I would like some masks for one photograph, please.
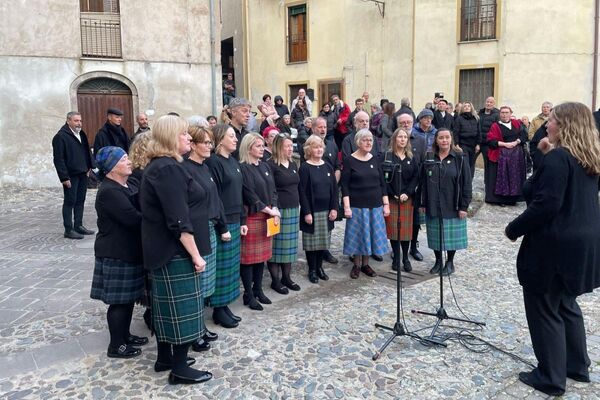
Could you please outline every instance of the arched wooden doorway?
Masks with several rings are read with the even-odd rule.
[[[134,121],[132,95],[131,89],[122,82],[108,78],[94,78],[84,82],[77,88],[77,107],[82,116],[83,129],[87,135],[91,147],[93,145],[96,134],[106,121],[106,113],[108,108],[113,107],[120,109],[124,112],[122,125],[130,137],[133,133]]]

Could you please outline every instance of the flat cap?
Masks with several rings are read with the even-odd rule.
[[[107,109],[107,114],[111,114],[119,116],[123,116],[125,114],[120,109],[112,107],[111,107]]]

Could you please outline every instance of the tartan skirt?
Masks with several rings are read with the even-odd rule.
[[[273,237],[267,237],[267,224],[266,220],[270,217],[267,214],[260,212],[255,214],[251,214],[247,216],[247,223],[248,231],[247,235],[241,237],[241,264],[253,264],[265,262],[271,258],[272,254],[272,247]]]
[[[214,293],[215,288],[216,274],[216,253],[217,244],[216,233],[213,222],[211,220],[209,223],[210,241],[212,251],[209,255],[203,256],[206,263],[205,270],[200,274],[201,278],[201,292],[203,297],[206,298],[210,296]]]
[[[308,251],[329,250],[331,243],[331,234],[328,227],[328,221],[329,211],[321,211],[313,213],[313,219],[314,233],[302,232],[302,243],[304,251]]]
[[[138,265],[115,259],[96,257],[92,281],[90,298],[100,300],[107,304],[132,304],[142,299],[144,294],[145,285],[143,265]]]
[[[231,236],[231,240],[227,242],[222,241],[218,238],[216,249],[216,277],[214,293],[207,300],[207,305],[213,307],[220,307],[228,305],[234,302],[240,296],[240,223],[236,224],[228,224],[227,226]]]
[[[412,239],[413,225],[413,219],[414,211],[411,198],[409,198],[406,202],[400,203],[395,200],[390,201],[390,216],[385,217],[386,227],[386,233],[389,240],[408,241]],[[400,233],[400,237],[398,237],[398,233]]]
[[[203,300],[201,294],[201,274],[195,271],[190,258],[175,257],[163,267],[152,270],[152,292],[153,300],[152,311],[154,328],[158,341],[174,344],[184,344],[192,342],[200,338],[203,334]]]
[[[294,263],[297,259],[299,231],[299,208],[286,208],[284,209],[280,209],[281,214],[280,223],[280,233],[279,233],[273,237],[272,256],[269,261],[275,263]]]
[[[457,250],[466,249],[468,245],[467,226],[467,218],[461,219],[459,218],[443,219],[443,230],[444,248],[442,249],[439,236],[439,218],[427,216],[426,226],[427,230],[427,235],[428,247],[433,250]]]
[[[352,218],[346,220],[343,253],[345,255],[383,255],[389,252],[390,248],[387,239],[385,221],[383,215],[383,206],[371,209],[367,208],[351,208],[352,212]]]

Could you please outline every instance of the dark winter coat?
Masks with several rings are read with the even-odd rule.
[[[129,153],[130,138],[122,126],[116,126],[107,121],[100,129],[95,137],[94,146],[94,154],[98,154],[100,149],[107,146],[116,146],[122,148],[125,152]]]
[[[305,120],[309,116],[309,112],[305,109],[299,108],[301,107],[296,106],[292,111],[291,117],[292,121],[292,126],[297,129],[304,125],[304,118]]]
[[[489,131],[493,123],[499,121],[499,109],[495,108],[492,109],[490,114],[485,114],[485,108],[482,108],[479,112],[479,121],[482,138],[481,146],[486,148],[487,144],[486,139]],[[481,153],[484,153],[483,148]]]
[[[472,149],[476,146],[481,143],[481,130],[479,122],[472,113],[461,113],[456,119],[453,132],[455,144],[459,145],[461,147],[466,147]]]
[[[290,113],[289,109],[287,105],[283,103],[283,99],[280,95],[274,97],[274,105],[275,109],[280,117],[282,117],[285,115],[290,115]],[[279,99],[282,103],[278,105],[277,103]]]
[[[435,110],[432,122],[433,126],[437,129],[444,128],[450,129],[451,131],[453,130],[454,120],[453,116],[450,113],[446,112],[445,113],[443,117],[441,112],[437,110]]]
[[[53,160],[60,182],[64,182],[70,179],[70,177],[88,172],[93,166],[87,136],[83,131],[80,131],[81,142],[76,138],[66,123],[57,133],[52,140],[53,154]]]

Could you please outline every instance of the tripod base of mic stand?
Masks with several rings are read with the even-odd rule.
[[[403,326],[400,322],[396,322],[393,328],[383,325],[376,323],[375,327],[391,331],[392,334],[377,352],[372,356],[372,360],[375,361],[380,357],[382,353],[396,337],[401,336],[410,336],[405,330]]]
[[[429,316],[433,316],[437,318],[437,320],[429,336],[421,339],[432,344],[440,346],[447,347],[443,340],[436,339],[435,335],[439,328],[442,321],[447,319],[456,321],[461,322],[474,324],[480,326],[485,326],[486,324],[482,322],[458,318],[448,316],[446,311],[443,306],[438,309],[436,313],[424,312],[426,311],[411,310],[411,313],[425,315]]]

